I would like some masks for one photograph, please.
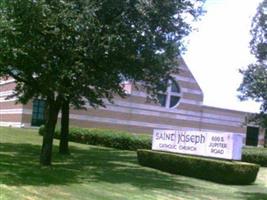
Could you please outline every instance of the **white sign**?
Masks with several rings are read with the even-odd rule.
[[[196,155],[208,157],[213,157],[225,159],[236,160],[241,160],[242,152],[243,137],[241,134],[229,133],[223,132],[223,133],[192,131],[165,130],[156,130],[156,128],[153,132],[152,150],[157,150],[178,153]]]

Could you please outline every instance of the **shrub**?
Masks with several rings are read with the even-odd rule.
[[[41,125],[38,131],[39,135],[43,136],[44,134],[44,129],[45,129],[44,125]]]
[[[212,159],[199,157],[180,155],[182,154],[176,154],[156,151],[146,150],[137,150],[138,160],[141,165],[150,167],[171,173],[176,174],[197,178],[203,179],[211,181],[225,184],[229,184],[242,185],[249,184],[255,181],[259,169],[259,165],[234,161],[229,161]]]
[[[244,147],[242,153],[242,161],[253,163],[255,163],[265,167],[267,167],[267,150],[266,148],[256,147]]]
[[[147,134],[132,134],[128,132],[111,130],[101,129],[92,128],[92,129],[72,127],[70,127],[69,132],[69,140],[75,142],[87,144],[104,146],[109,147],[126,150],[135,150],[143,148],[147,149],[151,149],[151,136]],[[56,128],[55,134],[54,136],[55,138],[59,138],[60,134],[60,129]],[[44,130],[44,126],[41,126],[39,130],[39,134],[43,136]]]
[[[147,134],[141,134],[135,135],[128,132],[119,131],[102,129],[89,129],[83,128],[71,127],[70,129],[69,140],[75,142],[94,145],[98,145],[115,148],[120,149],[128,150],[147,149],[151,149],[151,136]],[[242,155],[242,161],[258,164],[262,166],[267,166],[267,148],[248,147],[244,147]],[[55,133],[55,138],[59,139],[60,135],[60,130],[57,126]],[[44,126],[41,126],[39,130],[39,135],[43,135],[44,130]]]

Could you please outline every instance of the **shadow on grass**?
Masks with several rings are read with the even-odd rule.
[[[242,193],[244,197],[244,199],[249,200],[267,200],[267,193]],[[267,192],[266,190],[265,192]]]
[[[88,149],[83,149],[75,147],[71,147],[72,155],[68,156],[61,156],[56,153],[58,147],[54,148],[53,167],[40,167],[39,162],[40,145],[25,144],[0,143],[0,183],[8,185],[36,185],[40,186],[53,185],[67,185],[73,183],[83,183],[88,184],[94,182],[105,182],[117,184],[120,183],[124,183],[131,184],[140,188],[158,188],[172,190],[185,190],[188,188],[192,189],[194,186],[179,180],[171,175],[147,168],[142,167],[137,164],[135,152],[117,150],[106,148],[88,146]]]

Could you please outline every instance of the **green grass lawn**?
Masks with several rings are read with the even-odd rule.
[[[0,128],[0,200],[12,199],[26,199],[30,200],[39,199],[47,199],[82,200],[86,199],[93,200],[107,200],[111,199],[116,200],[134,199],[147,200],[151,199],[174,200],[191,199],[208,200],[222,199],[229,200],[235,199],[258,200],[267,200],[267,168],[261,168],[255,183],[247,186],[228,186],[182,176],[173,175],[138,165],[135,152],[118,150],[107,148],[71,143],[71,156],[61,156],[57,154],[58,146],[58,142],[56,139],[53,157],[53,167],[39,167],[39,160],[40,146],[42,139],[37,133],[37,130],[27,129],[22,129]]]

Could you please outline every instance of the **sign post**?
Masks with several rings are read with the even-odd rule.
[[[157,150],[178,153],[210,157],[233,160],[241,160],[242,152],[243,135],[239,134],[223,132],[221,133],[215,132],[191,131],[167,130],[161,130],[155,129],[153,132],[152,150]]]

